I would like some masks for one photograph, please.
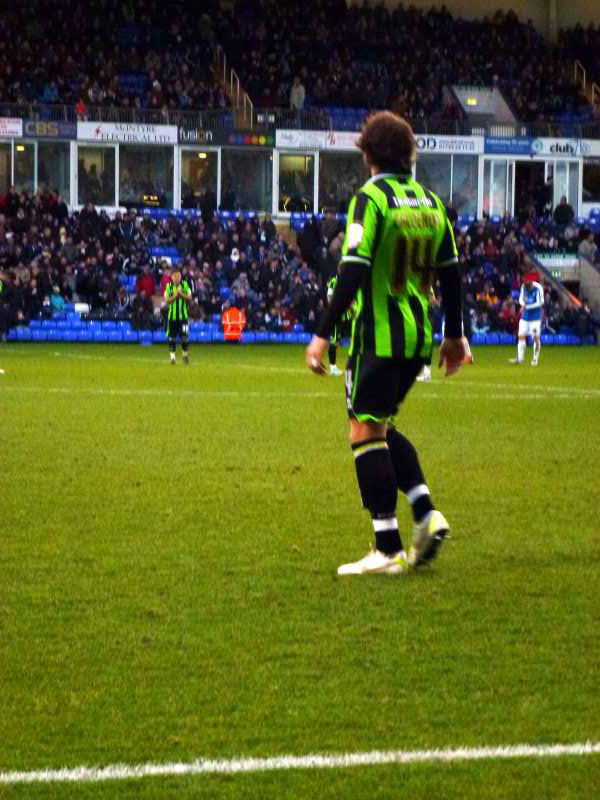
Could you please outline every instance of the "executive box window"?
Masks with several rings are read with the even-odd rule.
[[[34,189],[34,173],[35,147],[33,143],[16,142],[14,148],[14,187],[17,192],[26,192],[33,195]]]
[[[200,208],[208,212],[217,208],[217,192],[218,152],[200,149],[187,149],[182,151],[181,158],[181,202],[183,208]]]
[[[272,205],[272,153],[260,151],[228,149],[223,149],[221,153],[221,208],[225,210],[244,210],[271,211]]]
[[[121,145],[119,151],[119,204],[123,206],[173,208],[173,148],[160,146]]]
[[[38,188],[48,188],[63,196],[68,204],[70,193],[70,146],[67,142],[38,141],[38,161],[37,180]]]
[[[591,202],[596,203],[600,203],[600,158],[593,161],[584,161],[583,166],[583,191],[582,198],[583,202],[587,203]]]
[[[12,183],[11,170],[11,146],[10,142],[0,142],[0,193],[5,194],[8,190]]]
[[[478,186],[478,157],[469,155],[453,155],[453,162],[452,185],[452,206],[457,213],[461,215],[472,214],[477,214]]]
[[[363,161],[362,153],[321,153],[319,161],[319,187],[318,204],[320,210],[332,211],[336,213],[346,213],[350,199],[368,178],[369,173]]]
[[[451,156],[447,155],[431,154],[419,154],[416,165],[416,180],[432,191],[440,197],[444,204],[449,205],[451,193]]]
[[[116,203],[115,190],[115,147],[95,147],[79,145],[78,150],[78,204],[84,205],[90,202],[96,205],[115,207]]]
[[[314,155],[279,154],[279,190],[278,207],[281,212],[312,212],[314,208]]]

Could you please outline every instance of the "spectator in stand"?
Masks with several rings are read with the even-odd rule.
[[[146,296],[151,297],[155,294],[155,285],[153,276],[152,276],[149,264],[145,264],[142,269],[142,273],[136,280],[136,294],[140,294],[145,293]]]
[[[299,75],[294,78],[290,93],[290,109],[296,111],[300,111],[304,108],[306,93],[305,88],[301,81]]]
[[[578,247],[578,254],[580,258],[583,258],[593,265],[596,262],[598,247],[595,242],[594,232],[588,231]]]
[[[567,201],[566,196],[562,196],[559,205],[554,209],[553,220],[557,226],[567,226],[574,220],[574,211],[571,205]]]

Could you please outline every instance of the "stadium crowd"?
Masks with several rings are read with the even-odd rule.
[[[113,220],[90,204],[79,212],[69,213],[63,198],[50,191],[37,193],[34,197],[10,191],[0,198],[0,335],[6,335],[8,328],[63,311],[66,302],[85,302],[93,319],[130,319],[137,330],[163,327],[162,298],[170,267],[166,259],[153,256],[153,248],[168,248],[178,253],[177,265],[191,285],[194,300],[191,311],[192,319],[207,320],[232,306],[245,310],[248,331],[290,332],[298,324],[312,333],[324,308],[326,280],[336,271],[344,236],[342,223],[331,213],[322,220],[313,217],[299,233],[296,244],[291,246],[277,230],[269,215],[261,219],[230,218],[222,221],[215,212],[202,216],[137,217],[135,212],[117,213]],[[516,332],[519,309],[515,297],[524,273],[528,270],[527,253],[532,250],[577,250],[594,262],[598,252],[594,234],[575,225],[557,226],[551,218],[539,221],[533,212],[514,221],[507,217],[497,226],[485,219],[456,230],[465,302],[465,325],[467,332]],[[546,327],[551,333],[568,324],[583,335],[593,332],[594,324],[588,312],[562,312],[557,294],[547,286],[545,310]],[[436,331],[441,327],[439,303],[432,307]]]
[[[259,106],[390,108],[413,120],[423,117],[456,118],[456,108],[442,96],[443,84],[496,85],[504,89],[518,116],[526,122],[590,110],[586,99],[572,83],[571,71],[560,46],[552,47],[529,23],[522,23],[514,13],[498,11],[491,17],[470,21],[453,17],[444,6],[424,11],[401,4],[391,11],[382,4],[346,8],[346,2],[312,3],[305,0],[277,3],[267,0],[237,0],[234,25],[217,32],[252,100]]]
[[[161,298],[169,272],[168,260],[151,256],[154,247],[176,248],[178,267],[191,284],[194,300],[191,317],[204,321],[232,305],[245,310],[248,330],[286,332],[299,323],[312,332],[323,307],[321,279],[298,250],[286,243],[267,214],[262,221],[237,218],[222,222],[218,216],[154,219],[118,212],[113,220],[90,204],[70,215],[63,198],[50,191],[33,196],[11,192],[0,199],[0,331],[6,334],[9,327],[62,310],[66,301],[87,303],[91,316],[108,319],[131,319],[137,329],[162,327]],[[126,276],[135,276],[135,292],[124,285]]]
[[[229,105],[227,95],[213,72],[214,21],[218,15],[218,3],[204,2],[200,13],[192,16],[193,25],[180,23],[185,17],[181,3],[164,3],[142,0],[129,0],[125,3],[109,0],[91,7],[79,0],[65,0],[52,4],[52,13],[48,13],[47,3],[36,0],[5,4],[0,17],[0,102],[26,105],[39,103],[76,105],[79,117],[85,119],[87,106],[128,107],[154,110],[224,108]]]
[[[401,4],[391,12],[382,5],[346,7],[344,0],[321,3],[314,0],[291,0],[283,4],[269,0],[239,0],[229,5],[209,0],[196,15],[184,15],[184,1],[169,3],[107,0],[91,10],[79,0],[61,0],[49,14],[41,0],[8,3],[0,19],[0,103],[76,105],[79,118],[85,119],[88,106],[149,109],[164,113],[172,110],[226,108],[229,102],[223,86],[214,71],[214,45],[220,43],[256,107],[294,107],[392,108],[408,118],[455,119],[459,111],[443,94],[443,84],[497,85],[504,89],[520,119],[530,121],[590,110],[586,100],[573,85],[566,60],[572,53],[575,41],[585,46],[595,43],[597,33],[565,33],[557,46],[552,46],[528,23],[521,22],[515,14],[501,12],[474,22],[453,17],[443,5],[425,12]]]

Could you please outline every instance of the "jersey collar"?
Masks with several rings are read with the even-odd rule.
[[[403,173],[397,172],[399,173],[379,173],[373,176],[367,180],[365,185],[376,181],[381,179],[396,178],[399,176],[406,178],[412,178],[412,173],[410,172]]]

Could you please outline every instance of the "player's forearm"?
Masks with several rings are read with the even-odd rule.
[[[443,310],[445,314],[445,337],[450,338],[459,338],[463,336],[462,310],[462,297],[460,271],[458,265],[450,266],[438,270],[438,276],[440,283]]]
[[[336,326],[341,320],[344,314],[349,308],[364,278],[365,268],[362,264],[355,262],[347,262],[344,267],[338,279],[331,301],[321,318],[317,333],[320,338],[329,339],[333,333]]]

